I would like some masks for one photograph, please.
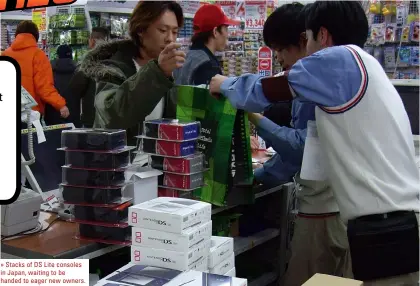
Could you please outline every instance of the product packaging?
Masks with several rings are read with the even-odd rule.
[[[204,273],[197,271],[188,271],[176,277],[164,286],[173,286],[186,285],[190,286],[215,285],[219,285],[242,286],[247,286],[248,284],[246,279],[242,279],[238,278],[225,276],[214,274],[208,273]]]
[[[384,66],[387,68],[391,68],[395,67],[396,60],[395,58],[396,50],[395,52],[395,47],[385,47],[384,50]]]
[[[414,46],[412,47],[411,48],[411,65],[414,66],[419,66],[419,48],[418,46]]]
[[[124,148],[127,142],[126,137],[126,131],[124,130],[91,129],[75,129],[71,130],[63,130],[61,139],[62,137],[61,147],[66,147],[73,150],[97,150],[104,151],[117,149]]]
[[[385,42],[395,42],[396,40],[396,28],[397,30],[396,24],[388,24],[386,25],[385,38]]]
[[[125,167],[129,165],[130,159],[130,151],[136,147],[125,147],[123,148],[114,150],[106,151],[92,151],[94,150],[77,151],[67,150],[67,148],[62,148],[60,149],[66,151],[65,162],[72,167],[77,168],[87,168],[110,169],[116,169]]]
[[[163,267],[171,269],[183,271],[188,270],[196,263],[208,255],[210,244],[210,240],[206,240],[196,245],[190,250],[186,252],[172,251],[167,250],[147,247],[143,247],[135,245],[131,245],[131,262],[146,265],[158,267]]]
[[[186,174],[200,172],[204,170],[204,161],[205,159],[203,154],[199,153],[188,157],[180,158],[173,158],[158,156],[151,156],[151,167],[155,169],[177,173],[181,173]]]
[[[210,239],[212,232],[212,221],[188,228],[181,234],[172,233],[163,231],[159,231],[143,228],[132,227],[132,246],[140,246],[149,248],[164,249],[171,251],[187,252],[194,248],[198,244]]]
[[[235,267],[235,256],[232,252],[231,255],[226,259],[222,261],[214,267],[209,269],[209,273],[223,275]]]
[[[234,252],[234,245],[233,238],[229,237],[224,237],[212,236],[211,239],[211,245],[209,257],[208,256],[209,262],[209,268],[213,268],[217,265],[231,256]]]
[[[102,188],[110,186],[122,186],[125,182],[124,169],[112,170],[79,169],[73,168],[69,166],[63,166],[62,169],[63,179],[63,183],[70,185],[84,186],[89,187],[93,187],[93,186]]]
[[[403,26],[401,34],[401,42],[406,43],[408,43],[410,40],[410,26],[408,25],[404,25],[406,26]]]
[[[372,24],[371,29],[371,43],[376,46],[384,44],[385,40],[385,23],[381,23],[383,24]]]
[[[160,197],[153,200],[129,207],[129,224],[134,227],[138,227],[164,231],[175,233],[181,233],[188,228],[201,223],[205,223],[211,220],[211,205],[207,203],[187,199],[163,197]]]
[[[119,223],[123,222],[127,223],[128,215],[128,209],[131,205],[131,201],[121,205],[113,208],[98,207],[94,207],[75,205],[74,208],[74,212],[75,220],[84,221],[89,221],[111,223]]]
[[[157,119],[159,120],[145,121],[143,127],[143,135],[147,137],[159,139],[163,139],[171,141],[179,141],[190,140],[199,138],[200,134],[200,122],[186,122],[180,121],[176,119]]]
[[[419,42],[419,32],[420,22],[418,21],[413,21],[411,25],[411,33],[410,38],[412,42]]]
[[[126,186],[108,187],[103,188],[93,187],[75,186],[66,184],[62,184],[63,191],[62,192],[64,201],[67,203],[81,203],[104,204],[109,204],[121,199],[123,190]]]
[[[398,50],[399,55],[398,60],[398,67],[406,67],[410,65],[411,59],[411,48],[409,47],[399,47]]]
[[[203,186],[204,184],[204,179],[203,172],[191,174],[184,175],[180,174],[166,173],[158,177],[158,182],[159,186],[174,187],[172,188],[183,189],[195,189]]]
[[[143,152],[152,154],[168,156],[177,157],[183,157],[195,154],[196,148],[196,141],[189,141],[179,142],[160,140],[144,138],[142,140],[142,148],[141,148]]]

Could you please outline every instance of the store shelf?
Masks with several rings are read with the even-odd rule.
[[[269,189],[255,194],[255,198],[257,199],[268,195],[276,192],[280,190],[289,183],[282,185]],[[212,210],[212,215],[222,212],[226,210],[232,209],[233,208],[238,206],[236,205],[232,205],[234,206],[218,207]]]
[[[420,80],[418,79],[392,79],[391,82],[392,82],[394,86],[419,86],[420,82]]]
[[[277,277],[278,277],[276,273],[272,272],[269,272],[264,274],[258,278],[254,280],[250,281],[251,282],[247,284],[250,286],[266,286],[276,281]]]
[[[280,232],[278,229],[267,229],[265,230],[248,237],[235,237],[234,240],[234,250],[235,256],[237,256],[258,246],[265,243],[270,240],[278,236],[279,236]]]

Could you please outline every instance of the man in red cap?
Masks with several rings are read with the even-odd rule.
[[[223,11],[218,5],[207,4],[201,7],[196,13],[193,20],[194,35],[191,40],[192,44],[190,50],[187,55],[186,60],[182,68],[175,71],[173,75],[177,84],[184,85],[193,85],[208,84],[213,76],[217,74],[222,74],[221,68],[218,60],[214,53],[224,51],[226,47],[228,39],[228,26],[233,25],[239,25],[241,21],[236,21],[228,18]]]

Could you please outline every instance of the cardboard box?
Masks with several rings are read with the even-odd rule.
[[[210,246],[210,240],[206,240],[187,252],[178,252],[146,247],[135,246],[131,246],[131,262],[138,264],[160,267],[183,271],[188,270],[204,257],[208,255],[209,250]]]
[[[203,272],[207,272],[208,274],[208,257],[206,256],[204,256],[196,262],[191,266],[189,270],[193,270]]]
[[[162,249],[173,251],[186,252],[193,248],[196,245],[206,240],[210,239],[212,232],[212,221],[196,226],[188,228],[181,234],[160,231],[147,229],[143,228],[132,228],[132,245],[139,246]]]
[[[228,258],[220,263],[214,267],[209,269],[209,273],[223,275],[228,272],[233,268],[235,267],[235,255],[232,253]]]
[[[239,286],[247,286],[247,280],[233,277],[230,277],[213,274],[206,273],[190,270],[192,271],[185,272],[179,275],[172,280],[164,286],[177,286],[181,285],[196,286],[218,286],[222,285]]]
[[[128,221],[131,226],[175,233],[180,234],[188,228],[200,224],[205,223],[211,220],[211,204],[188,199],[165,197],[161,197],[133,206],[129,208],[129,219]]]
[[[229,271],[222,276],[236,277],[236,269],[235,267],[233,268]]]
[[[133,263],[130,263],[125,266],[110,274],[104,278],[99,281],[95,286],[104,285],[127,285],[150,286],[162,286],[164,285],[182,273],[181,271],[173,270],[164,268],[160,268],[142,265],[137,265]]]
[[[133,182],[133,185],[123,193],[123,196],[133,198],[133,204],[135,205],[152,200],[158,197],[158,176],[162,174],[162,171],[152,169],[147,167],[131,167],[125,171],[125,180]]]
[[[211,239],[211,245],[209,257],[209,268],[213,268],[220,263],[228,258],[233,254],[234,250],[233,238],[229,237],[222,237],[212,236]]]
[[[303,286],[362,286],[363,282],[361,281],[343,278],[329,275],[321,274],[317,273],[315,275],[302,285]]]

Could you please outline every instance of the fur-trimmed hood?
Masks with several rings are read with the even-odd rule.
[[[80,70],[90,78],[92,78],[98,81],[105,79],[113,79],[125,81],[128,78],[125,72],[124,67],[136,68],[135,67],[132,59],[136,57],[138,51],[132,40],[118,40],[120,41],[105,42],[100,44],[86,54],[80,66]]]

